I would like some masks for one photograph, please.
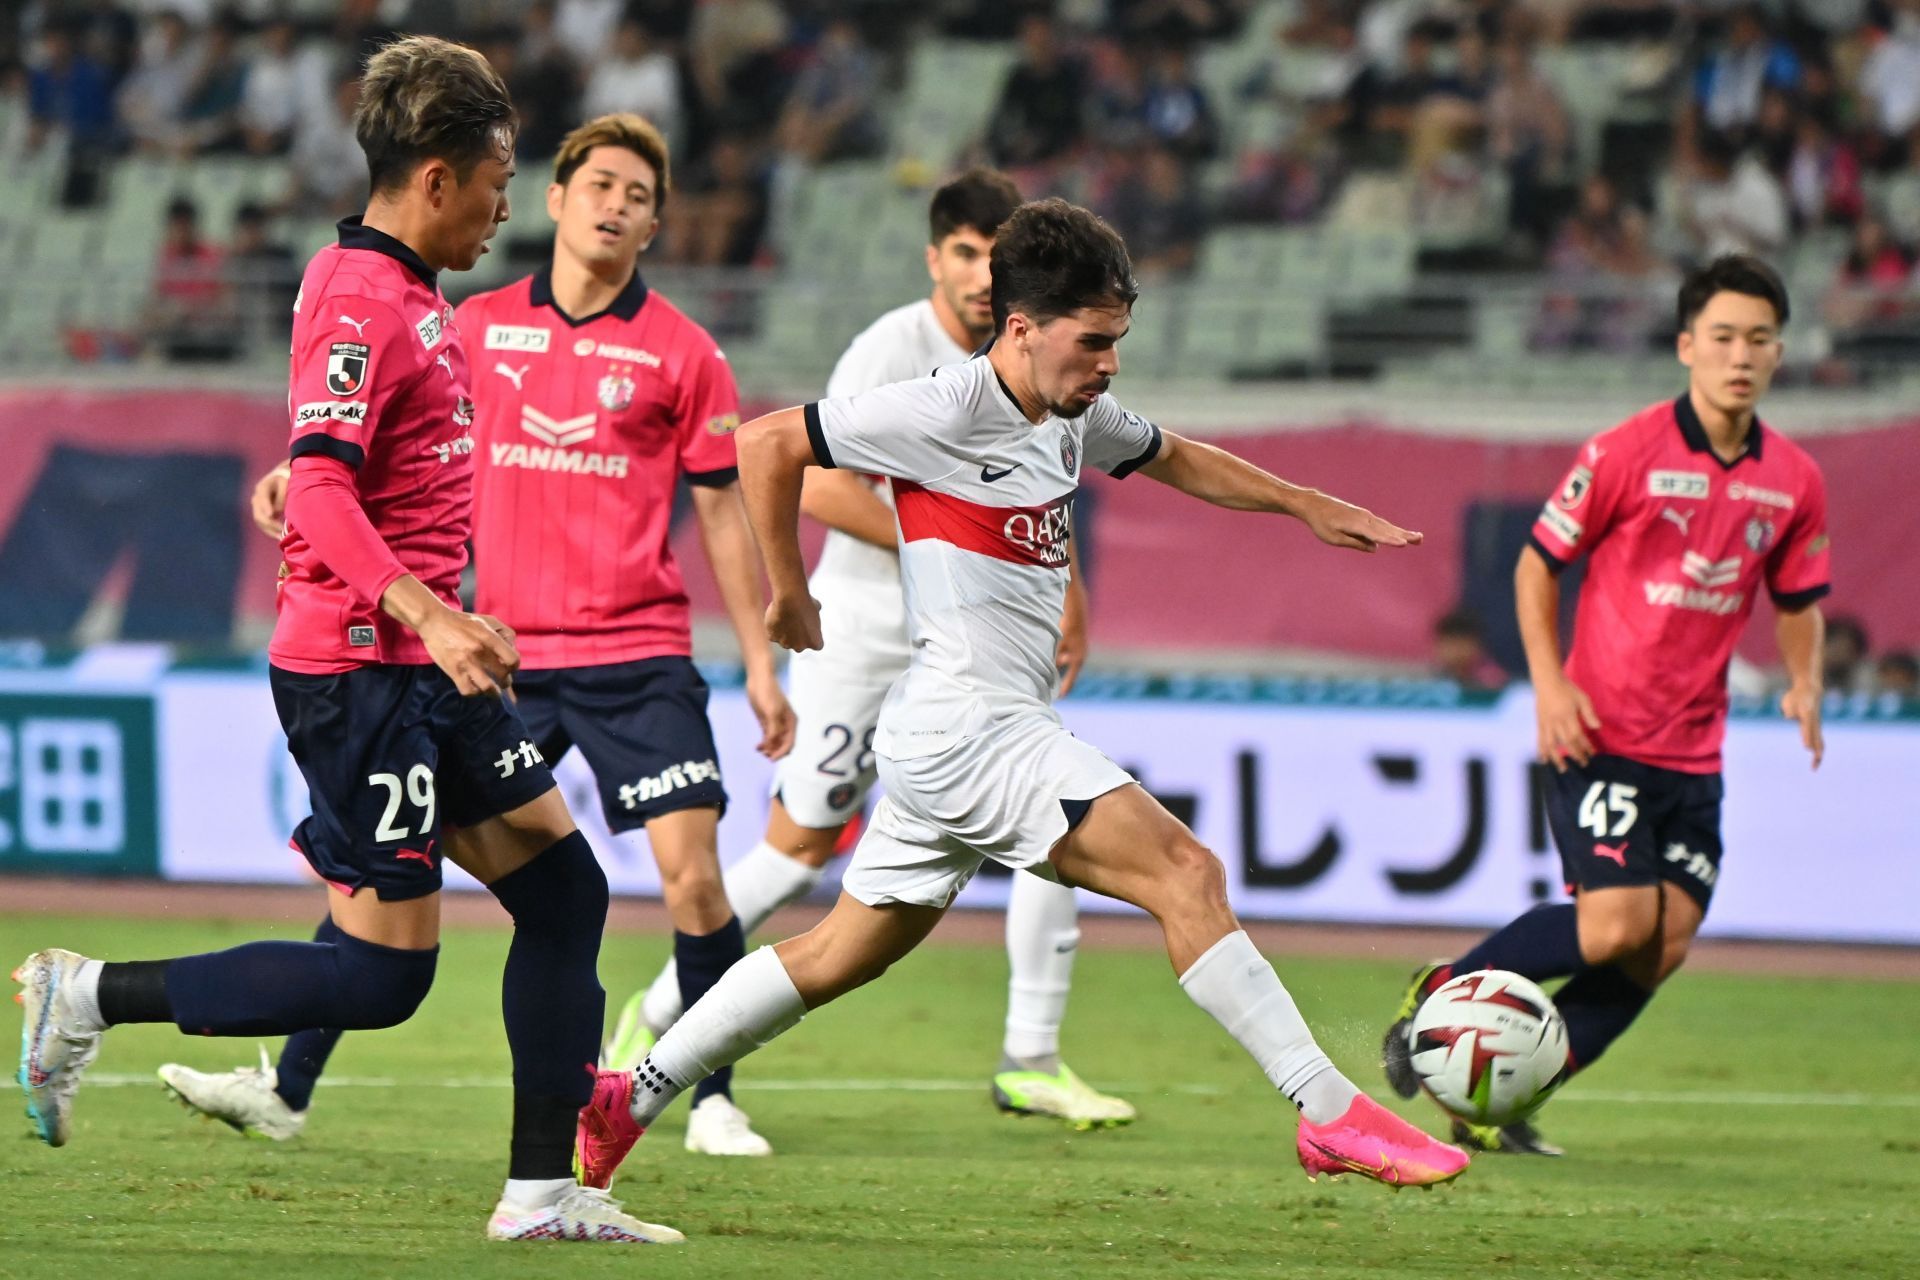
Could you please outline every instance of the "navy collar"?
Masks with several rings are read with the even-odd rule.
[[[530,303],[536,307],[549,307],[572,327],[578,327],[610,314],[624,321],[632,321],[638,314],[648,298],[648,289],[636,268],[629,281],[604,310],[585,317],[577,318],[570,316],[555,301],[552,289],[550,270],[544,270],[531,277],[530,290]]]
[[[344,248],[377,252],[393,258],[404,266],[429,289],[437,289],[437,273],[428,267],[414,250],[399,240],[377,229],[365,226],[361,215],[355,215],[341,220],[337,225],[339,245]]]
[[[1692,452],[1707,454],[1725,470],[1729,470],[1740,462],[1750,458],[1756,462],[1761,459],[1764,434],[1762,423],[1756,415],[1746,438],[1742,453],[1730,462],[1723,459],[1713,448],[1704,427],[1690,399],[1690,394],[1682,394],[1674,403],[1675,417],[1684,441]]]

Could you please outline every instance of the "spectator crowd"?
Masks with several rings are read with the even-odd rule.
[[[1498,232],[1466,268],[1538,268],[1555,284],[1530,339],[1537,347],[1636,351],[1663,336],[1663,296],[1684,264],[1733,248],[1775,257],[1812,231],[1845,243],[1824,297],[1800,300],[1852,344],[1896,350],[1920,334],[1920,0],[1292,0],[944,0],[925,6],[849,0],[25,0],[0,32],[0,96],[24,105],[9,146],[31,151],[59,141],[74,156],[69,201],[92,199],[100,170],[124,154],[287,156],[293,183],[266,215],[348,212],[364,197],[364,175],[350,131],[357,70],[368,50],[399,30],[439,32],[474,42],[503,72],[523,116],[522,159],[537,164],[573,122],[599,111],[637,109],[663,127],[675,149],[676,208],[654,253],[672,263],[737,267],[770,263],[767,222],[796,175],[814,166],[886,155],[889,95],[903,79],[906,50],[921,33],[1012,40],[1017,56],[1002,83],[980,85],[983,123],[968,155],[919,157],[937,166],[980,157],[1013,171],[1029,194],[1067,194],[1103,212],[1124,232],[1146,277],[1190,271],[1207,230],[1223,222],[1310,224],[1328,219],[1370,179],[1392,178],[1408,196],[1385,213],[1420,221],[1455,209],[1491,209]],[[1612,49],[1624,71],[1610,116],[1590,139],[1547,60],[1566,48]],[[1230,84],[1201,74],[1229,40],[1269,49]]]

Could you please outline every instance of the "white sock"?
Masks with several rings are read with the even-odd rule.
[[[1032,1069],[1056,1069],[1059,1061],[1059,1034],[1069,996],[1072,972],[1080,935],[1077,925],[1077,899],[1073,889],[1028,873],[1017,873],[1012,879],[1006,922],[1006,942],[1010,973],[1003,1051],[1007,1058]]]
[[[1186,993],[1221,1024],[1254,1058],[1268,1079],[1297,1106],[1310,1123],[1326,1123],[1340,1118],[1358,1092],[1322,1052],[1271,964],[1261,956],[1243,929],[1222,937],[1178,979]]]
[[[65,993],[71,1011],[87,1025],[85,1029],[91,1031],[104,1031],[106,1025],[99,1006],[98,989],[104,962],[96,959],[87,959],[76,971]]]
[[[682,1091],[796,1026],[806,1013],[799,993],[773,947],[762,947],[738,962],[659,1040],[636,1072],[632,1115],[637,1124],[647,1128]]]
[[[518,1179],[508,1178],[502,1196],[502,1201],[519,1210],[535,1210],[554,1205],[565,1192],[577,1185],[573,1178],[540,1179]]]
[[[774,911],[811,891],[821,880],[823,871],[791,857],[763,840],[723,871],[723,888],[745,935],[751,936]],[[671,958],[649,988],[643,1002],[643,1016],[650,1029],[659,1036],[676,1023],[684,1011],[677,979],[677,966]]]

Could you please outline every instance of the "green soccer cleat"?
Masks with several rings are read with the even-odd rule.
[[[1411,1063],[1410,1025],[1426,996],[1432,976],[1451,962],[1442,960],[1426,964],[1415,970],[1397,1013],[1382,1042],[1382,1065],[1390,1087],[1400,1098],[1411,1099],[1420,1092],[1419,1078]]]
[[[643,1013],[646,991],[642,989],[631,996],[622,1008],[613,1033],[602,1049],[599,1065],[603,1071],[632,1071],[639,1067],[659,1037],[648,1025]]]
[[[1468,1149],[1491,1153],[1531,1155],[1549,1157],[1564,1156],[1564,1150],[1548,1142],[1529,1122],[1522,1120],[1504,1126],[1474,1125],[1456,1118],[1453,1122],[1451,1137],[1454,1142]]]
[[[992,1079],[991,1094],[996,1107],[1003,1112],[1022,1116],[1035,1115],[1060,1119],[1077,1132],[1125,1125],[1137,1118],[1136,1108],[1124,1100],[1100,1093],[1087,1085],[1064,1062],[1053,1075],[1031,1070],[1010,1070],[997,1073]]]

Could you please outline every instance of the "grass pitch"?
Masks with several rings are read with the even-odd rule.
[[[1915,1274],[1920,1260],[1920,990],[1911,985],[1683,975],[1620,1045],[1543,1113],[1542,1127],[1572,1153],[1561,1161],[1485,1156],[1453,1187],[1397,1194],[1355,1180],[1309,1185],[1292,1158],[1292,1115],[1228,1038],[1180,994],[1160,954],[1088,950],[1080,958],[1066,1036],[1067,1059],[1090,1081],[1130,1096],[1143,1115],[1132,1129],[1085,1135],[995,1114],[986,1096],[1003,1010],[1004,956],[995,948],[930,943],[881,982],[820,1013],[742,1067],[736,1094],[779,1153],[768,1161],[722,1161],[682,1151],[683,1102],[635,1150],[615,1191],[640,1215],[684,1229],[691,1243],[679,1249],[487,1244],[480,1234],[503,1175],[509,1098],[496,995],[504,932],[450,931],[434,993],[412,1024],[343,1041],[303,1138],[273,1146],[188,1117],[151,1080],[167,1059],[214,1070],[248,1060],[253,1043],[185,1038],[164,1027],[114,1030],[77,1101],[73,1143],[56,1152],[33,1140],[14,1093],[0,1128],[0,1277],[165,1277],[566,1275],[920,1277],[1311,1275],[1319,1277],[1886,1277]],[[1280,970],[1336,1061],[1377,1093],[1377,1038],[1405,977],[1403,966],[1279,957]],[[0,959],[51,944],[118,959],[223,947],[270,931],[257,925],[0,916]],[[662,938],[611,937],[601,966],[614,1003],[665,956]],[[1437,1127],[1439,1114],[1422,1102],[1408,1112]]]

